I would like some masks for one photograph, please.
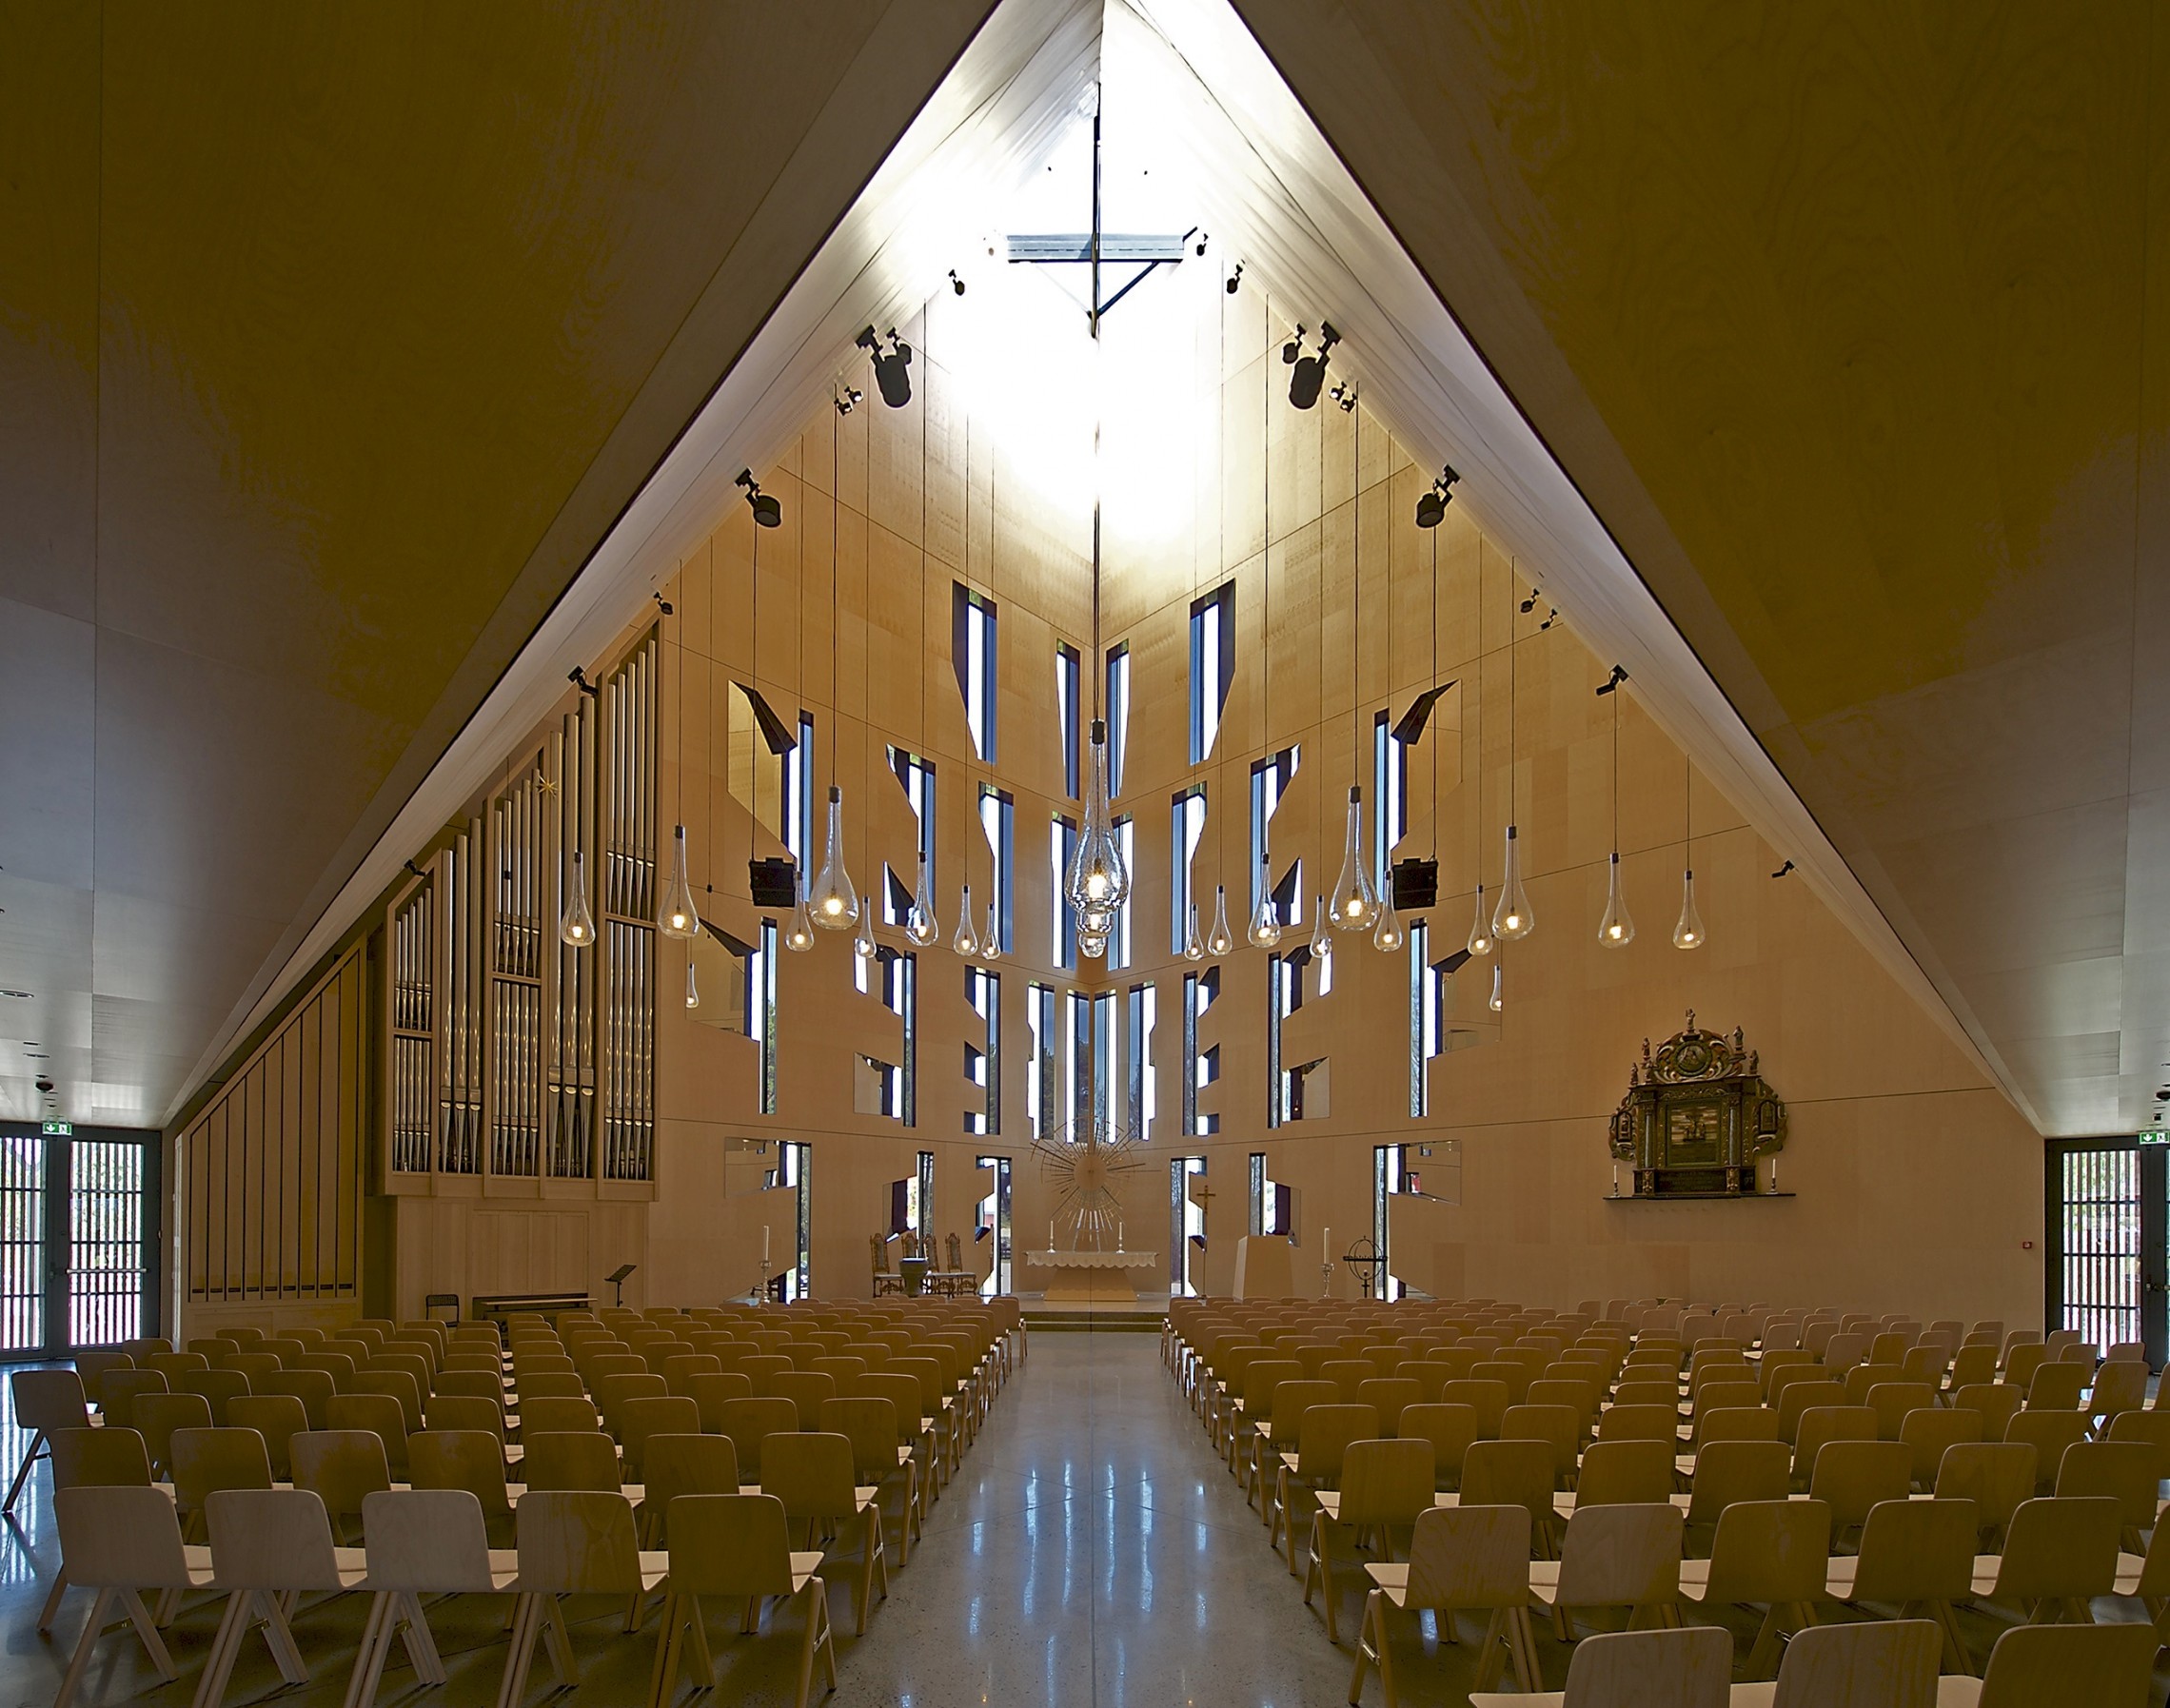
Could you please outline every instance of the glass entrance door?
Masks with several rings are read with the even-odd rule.
[[[48,1133],[28,1124],[0,1123],[0,1359],[57,1356],[156,1332],[156,1206],[160,1157],[158,1135],[113,1128]]]

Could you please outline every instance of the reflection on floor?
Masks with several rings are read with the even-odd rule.
[[[1212,1708],[1311,1708],[1345,1700],[1363,1575],[1340,1570],[1343,1647],[1336,1648],[1225,1469],[1158,1361],[1154,1337],[1083,1332],[1039,1336],[904,1567],[894,1576],[863,1639],[853,1639],[850,1573],[830,1574],[841,1686],[831,1702],[936,1708],[963,1702],[1101,1708],[1197,1703]],[[91,1598],[71,1592],[52,1640],[34,1631],[43,1586],[57,1558],[47,1478],[41,1469],[18,1506],[11,1545],[0,1546],[0,1703],[49,1704]],[[305,1605],[294,1625],[313,1681],[287,1691],[259,1640],[250,1639],[227,1700],[331,1707],[343,1699],[367,1605],[362,1597]],[[502,1607],[474,1599],[435,1603],[429,1613],[451,1679],[441,1691],[420,1690],[398,1654],[379,1699],[428,1708],[493,1702],[505,1658]],[[619,1635],[624,1604],[570,1604],[582,1684],[554,1695],[547,1662],[538,1658],[528,1702],[634,1704],[645,1699],[655,1649],[654,1616],[637,1639]],[[170,1635],[181,1679],[161,1689],[135,1643],[115,1634],[102,1645],[79,1700],[90,1704],[189,1702],[219,1611],[209,1600],[185,1608]],[[773,1638],[739,1639],[733,1616],[712,1613],[722,1702],[790,1703],[799,1628],[792,1613]],[[1465,1701],[1473,1642],[1445,1647],[1411,1620],[1394,1642],[1397,1695],[1411,1705]],[[1561,1688],[1570,1651],[1540,1635],[1547,1686]],[[2103,1602],[2101,1617],[2131,1618],[2134,1608]],[[1754,1628],[1744,1617],[1735,1632],[1744,1651]],[[1969,1631],[1982,1643],[1993,1630],[1982,1621]],[[1367,1704],[1379,1701],[1375,1677],[1365,1687]]]

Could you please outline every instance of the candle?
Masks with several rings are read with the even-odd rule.
[[[1118,1219],[1118,1252],[1122,1251],[1124,1247],[1124,1224]]]
[[[771,1235],[771,1230],[765,1224],[762,1229],[762,1266],[765,1271],[769,1265],[771,1254],[770,1241]]]
[[[1048,1244],[1051,1254],[1055,1248],[1055,1220],[1051,1218]]]
[[[1322,1228],[1322,1257],[1327,1261],[1331,1262],[1332,1254],[1332,1241],[1331,1227]]]

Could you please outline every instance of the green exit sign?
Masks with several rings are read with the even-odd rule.
[[[2138,1136],[2138,1143],[2141,1146],[2170,1146],[2170,1129],[2158,1129],[2140,1132]]]
[[[49,1136],[72,1136],[72,1123],[63,1120],[53,1120],[49,1119],[43,1122],[43,1134]]]

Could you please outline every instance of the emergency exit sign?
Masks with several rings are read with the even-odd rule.
[[[2170,1129],[2158,1129],[2140,1132],[2137,1137],[2140,1146],[2170,1146]]]
[[[48,1136],[72,1136],[72,1125],[69,1121],[49,1119],[43,1122],[43,1133]]]

